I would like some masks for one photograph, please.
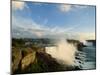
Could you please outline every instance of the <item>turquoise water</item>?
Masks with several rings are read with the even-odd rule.
[[[85,51],[85,55],[86,55],[84,64],[82,66],[83,69],[95,69],[96,67],[96,50],[95,46],[87,46],[89,47],[84,47],[83,50],[84,53]]]

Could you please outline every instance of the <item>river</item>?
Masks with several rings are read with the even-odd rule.
[[[83,69],[95,69],[96,67],[96,47],[94,46],[87,46],[89,47],[84,47],[83,50],[84,53],[85,51],[85,55],[86,55],[84,64],[82,66]]]

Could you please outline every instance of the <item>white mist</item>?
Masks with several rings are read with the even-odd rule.
[[[46,48],[46,52],[52,56],[54,59],[55,57],[57,61],[62,64],[71,65],[75,65],[75,61],[74,63],[75,59],[75,54],[77,50],[75,46],[73,44],[69,44],[66,40],[67,39],[59,39],[59,41],[58,39],[55,47],[48,47]]]

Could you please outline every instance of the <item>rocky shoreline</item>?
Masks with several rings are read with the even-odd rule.
[[[57,59],[52,58],[51,55],[47,54],[48,53],[38,52],[34,52],[35,51],[31,52],[30,54],[30,52],[27,54],[25,55],[30,57],[29,58],[25,57],[26,56],[22,57],[23,55],[22,56],[20,52],[19,54],[20,55],[16,57],[18,58],[13,59],[14,62],[11,63],[16,65],[12,65],[12,74],[21,74],[26,73],[24,74],[29,73],[36,73],[49,72],[64,71],[81,70],[80,69],[78,66],[69,66],[65,65],[67,66],[59,64],[56,60]],[[22,64],[23,60],[27,61],[24,63],[23,62]],[[21,58],[19,59],[18,60],[19,57]],[[19,51],[21,50],[16,50]],[[32,54],[33,53],[33,56]]]
[[[50,72],[65,71],[81,70],[80,66],[74,65],[76,66],[63,65],[58,63],[55,58],[54,58],[50,55],[45,52],[45,48],[44,47],[40,47],[40,46],[33,44],[27,46],[23,44],[26,43],[21,40],[17,40],[17,43],[16,40],[13,41],[12,50],[12,59],[11,63],[12,62],[11,64],[12,74],[22,74],[31,73],[35,73]],[[84,46],[85,48],[85,45],[84,45],[78,41],[69,41],[70,43],[74,43],[77,47],[77,48],[80,52]],[[76,58],[78,57],[75,58],[80,60],[80,58]],[[76,55],[77,57],[78,52]]]

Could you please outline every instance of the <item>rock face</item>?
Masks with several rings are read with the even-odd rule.
[[[36,42],[36,44],[34,43],[29,45],[27,44],[23,44],[25,43],[21,40],[17,40],[19,39],[15,40],[15,42],[13,39],[12,48],[13,46],[12,51],[12,64],[11,62],[12,66],[12,74],[19,74],[34,73],[49,72],[65,71],[74,70],[79,70],[80,68],[76,66],[75,67],[71,66],[63,65],[58,63],[57,60],[50,55],[46,53],[45,49],[45,45],[41,46],[41,45],[39,46]],[[74,42],[77,47],[79,46],[80,48],[80,45],[77,44],[80,42],[75,41],[69,41],[69,43],[73,43]]]
[[[34,52],[27,54],[21,61],[21,67],[23,71],[28,65],[29,65],[34,62],[36,55],[35,57],[36,52]]]
[[[18,69],[18,66],[22,58],[22,55],[20,50],[18,51],[17,49],[13,48],[12,55],[12,63],[13,61],[12,66],[12,70],[14,71]]]
[[[35,61],[36,56],[36,52],[31,49],[32,48],[27,48],[23,50],[21,50],[18,48],[13,48],[12,51],[12,71],[13,73],[19,70],[23,71],[25,68]]]

